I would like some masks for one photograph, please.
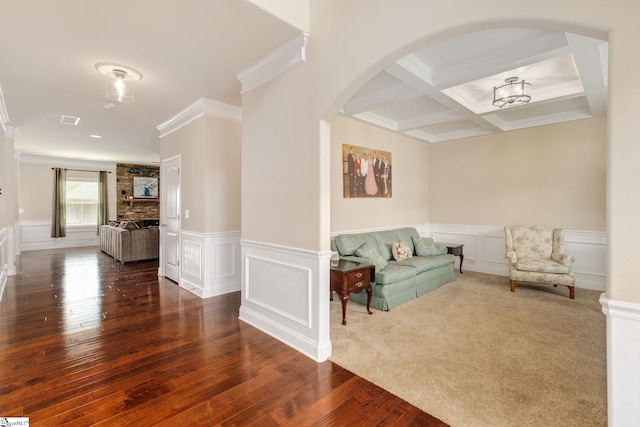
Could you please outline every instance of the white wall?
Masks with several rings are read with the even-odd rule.
[[[429,144],[429,221],[436,223],[499,226],[523,224],[534,224],[575,230],[606,231],[606,118],[600,117],[452,141]]]

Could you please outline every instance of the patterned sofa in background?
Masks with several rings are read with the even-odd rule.
[[[447,248],[435,244],[432,239],[421,237],[415,228],[400,228],[396,229],[362,233],[337,235],[331,242],[332,250],[339,252],[341,259],[370,263],[376,265],[375,281],[372,285],[373,292],[371,307],[381,310],[387,311],[438,288],[447,283],[455,281],[454,256],[447,253]],[[397,261],[394,255],[394,244],[405,242],[412,257]],[[365,292],[350,294],[350,300],[366,305],[367,296]]]
[[[104,252],[123,263],[133,261],[155,259],[159,257],[159,227],[151,227],[141,228],[138,223],[131,221],[124,221],[113,225],[102,225],[99,230],[100,242],[100,249]]]

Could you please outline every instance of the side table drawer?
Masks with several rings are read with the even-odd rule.
[[[361,288],[369,284],[370,278],[369,270],[363,270],[365,271],[360,271],[347,273],[347,277],[346,280],[348,288]]]
[[[453,248],[449,249],[449,253],[455,256],[460,256],[463,252],[462,247],[455,247],[457,248]]]

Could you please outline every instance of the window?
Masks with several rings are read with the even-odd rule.
[[[98,183],[96,178],[81,178],[68,176],[66,182],[66,226],[97,225],[98,207]]]

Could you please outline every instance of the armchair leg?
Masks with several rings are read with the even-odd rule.
[[[570,294],[570,299],[575,299],[575,286],[566,286],[569,288]]]
[[[515,282],[516,284],[515,280],[510,280],[511,292],[515,292]]]

